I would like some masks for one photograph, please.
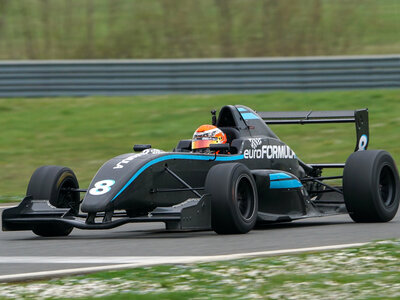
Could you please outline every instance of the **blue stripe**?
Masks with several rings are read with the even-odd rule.
[[[237,108],[239,112],[243,112],[247,111],[247,109],[240,107],[238,108]]]
[[[214,155],[189,155],[173,154],[157,158],[147,163],[137,171],[111,201],[111,202],[115,200],[135,179],[149,167],[159,162],[175,159],[192,160],[197,160],[210,161],[214,160]],[[235,161],[243,159],[245,157],[242,155],[236,155],[232,156],[217,156],[215,161],[225,162],[223,161]]]
[[[270,189],[276,189],[293,188],[298,188],[302,186],[302,185],[298,180],[294,179],[292,180],[273,181],[270,182]]]
[[[242,113],[242,117],[246,120],[253,119],[259,119],[259,117],[253,113]]]
[[[275,174],[270,174],[269,176],[271,181],[273,180],[286,179],[293,178],[293,177],[285,173],[273,173]]]

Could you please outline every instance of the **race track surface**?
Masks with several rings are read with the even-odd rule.
[[[220,236],[211,231],[183,232],[166,232],[163,223],[143,224],[129,224],[110,230],[87,231],[76,229],[68,237],[56,238],[41,238],[28,231],[24,232],[0,232],[0,275],[5,275],[21,273],[104,265],[108,264],[99,262],[89,263],[46,263],[41,261],[37,263],[16,263],[15,257],[40,256],[54,256],[68,258],[87,256],[91,257],[148,256],[197,256],[245,253],[272,250],[304,248],[309,247],[365,242],[382,239],[400,238],[400,212],[395,219],[388,223],[356,224],[346,215],[307,219],[290,223],[284,223],[265,226],[261,229],[256,229],[245,235]],[[12,261],[8,261],[8,257],[14,257]]]

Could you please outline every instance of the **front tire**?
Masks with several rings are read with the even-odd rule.
[[[343,189],[345,204],[351,218],[356,222],[387,222],[393,219],[397,212],[399,205],[400,189],[398,172],[394,160],[388,152],[381,150],[356,151],[350,155],[345,164],[343,175]]]
[[[71,208],[73,214],[79,214],[80,197],[79,193],[67,190],[71,188],[79,188],[78,181],[73,171],[67,167],[57,166],[43,166],[37,169],[36,169],[31,178],[27,190],[27,196],[32,196],[34,200],[48,200],[50,204],[57,208]],[[66,236],[70,234],[73,228],[73,226],[67,224],[53,223],[36,224],[32,231],[36,234],[43,237]]]
[[[246,233],[253,229],[257,219],[258,205],[258,200],[256,186],[253,176],[247,167],[240,163],[228,163],[214,166],[210,170],[206,178],[205,187],[206,192],[212,195],[211,212],[212,229],[219,234],[231,234]]]

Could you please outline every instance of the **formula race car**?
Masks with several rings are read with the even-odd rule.
[[[369,140],[368,109],[351,111],[265,112],[258,112],[241,105],[221,107],[218,117],[212,112],[212,123],[225,133],[227,142],[223,144],[212,144],[208,153],[193,152],[191,140],[181,140],[173,151],[166,152],[153,148],[149,145],[134,145],[134,153],[123,154],[107,161],[98,171],[87,189],[81,189],[72,170],[62,166],[42,166],[34,172],[29,183],[26,196],[18,206],[4,210],[2,216],[2,227],[4,231],[29,230],[40,236],[67,236],[74,227],[82,229],[108,229],[132,222],[165,222],[167,230],[213,230],[219,234],[247,233],[257,224],[273,222],[286,222],[304,218],[348,213],[355,222],[388,222],[396,215],[399,204],[399,176],[394,160],[388,152],[381,150],[367,150]],[[349,156],[346,163],[310,164],[303,162],[292,149],[277,137],[267,124],[349,123],[355,123],[357,141],[354,153]],[[323,170],[329,168],[344,169],[339,176],[323,176]],[[330,180],[342,181],[342,185],[329,184]],[[79,193],[85,193],[82,201]]]

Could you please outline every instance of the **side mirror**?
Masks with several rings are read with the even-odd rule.
[[[212,152],[216,152],[219,151],[223,153],[226,153],[230,151],[230,145],[228,144],[210,144],[210,149]]]
[[[151,148],[151,145],[149,144],[136,144],[135,146],[134,144],[133,150],[136,152],[140,152]]]
[[[192,144],[192,140],[180,140],[176,148],[175,149],[176,152],[187,152],[191,151]]]

